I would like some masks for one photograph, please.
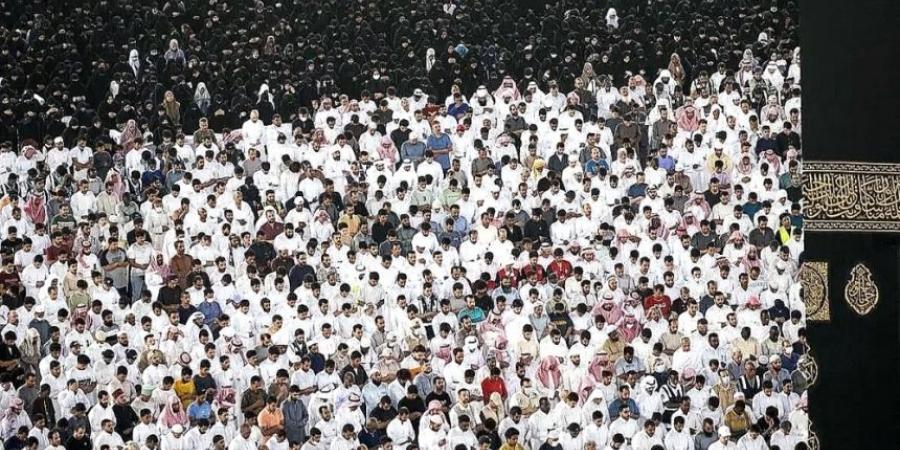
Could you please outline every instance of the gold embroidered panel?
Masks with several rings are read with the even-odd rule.
[[[805,201],[804,208],[804,228],[809,231],[840,232],[900,232],[900,164],[838,161],[805,161],[803,165],[803,189]]]
[[[878,287],[874,280],[870,269],[862,263],[858,263],[851,271],[850,278],[845,287],[845,300],[852,309],[858,314],[864,316],[873,310],[879,302],[880,295]]]
[[[807,318],[808,321],[817,321],[826,322],[830,321],[830,310],[828,286],[829,274],[829,264],[825,261],[807,261],[802,264],[799,274],[799,279],[803,288],[804,300]]]

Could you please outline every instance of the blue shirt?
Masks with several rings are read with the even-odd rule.
[[[195,403],[191,403],[188,409],[188,415],[191,420],[209,419],[211,415],[211,405],[205,400],[199,404]]]
[[[455,103],[448,106],[448,114],[457,118],[458,119],[466,114],[469,110],[469,105],[465,103],[461,103],[458,107]]]
[[[463,235],[460,233],[452,230],[450,231],[443,231],[437,234],[438,240],[442,243],[444,238],[450,239],[450,246],[457,249],[459,248],[463,240]]]
[[[675,161],[672,157],[667,155],[667,156],[658,157],[657,160],[660,168],[670,171],[675,168]]]
[[[638,406],[634,400],[630,398],[626,401],[624,401],[620,398],[618,398],[609,404],[608,408],[609,418],[618,418],[619,412],[623,407],[627,406],[629,409],[633,417],[639,417],[640,413],[638,407]]]
[[[401,145],[401,159],[410,159],[415,162],[418,162],[424,159],[424,155],[426,146],[425,143],[421,142],[414,143],[407,141]]]
[[[486,319],[484,311],[480,308],[476,306],[476,307],[470,309],[468,308],[463,308],[458,314],[458,318],[461,319],[467,316],[471,319],[472,323],[478,323]]]
[[[755,152],[759,154],[771,149],[772,151],[777,150],[777,140],[773,137],[768,138],[760,137],[757,141]]]
[[[590,174],[595,174],[599,173],[600,168],[605,168],[608,172],[609,168],[608,163],[603,159],[595,160],[597,161],[591,159],[586,162],[584,166],[585,171]]]
[[[628,190],[627,195],[632,198],[641,197],[645,196],[647,187],[646,183],[634,183]]]
[[[743,206],[743,212],[749,216],[752,219],[758,211],[762,209],[762,203],[758,202],[753,203],[747,202]]]
[[[208,302],[204,300],[197,309],[204,314],[204,325],[210,325],[222,314],[222,310],[220,306],[217,301]]]
[[[467,234],[469,229],[469,225],[467,220],[461,216],[454,219],[454,231],[455,231],[463,235]]]
[[[452,142],[449,136],[442,132],[439,136],[431,135],[427,138],[427,148],[435,151],[450,150],[452,146]],[[441,166],[444,171],[448,170],[450,166],[449,154],[438,154],[436,153],[434,158]]]
[[[158,170],[146,171],[142,174],[141,183],[145,186],[151,185],[154,181],[158,181],[161,185],[166,181],[161,171]]]
[[[309,356],[311,361],[311,367],[313,371],[317,374],[325,369],[325,360],[324,356],[320,353],[314,353],[310,352],[307,356]]]
[[[369,431],[363,428],[358,434],[358,438],[360,443],[365,445],[369,448],[374,448],[380,446],[380,441],[382,437],[380,433],[377,430],[373,431]]]

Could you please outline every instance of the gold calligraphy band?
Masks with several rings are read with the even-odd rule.
[[[887,232],[900,233],[900,164],[842,161],[805,161],[803,164],[804,226],[805,231],[822,232]]]

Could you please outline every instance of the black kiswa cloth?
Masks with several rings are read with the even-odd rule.
[[[895,427],[900,414],[896,407],[900,394],[896,381],[900,378],[900,311],[897,300],[900,290],[900,234],[864,233],[808,233],[805,237],[805,259],[829,261],[831,322],[808,325],[809,342],[818,363],[818,381],[809,391],[809,417],[824,449],[867,448],[896,448]],[[893,125],[900,96],[895,77],[888,71],[871,69],[878,61],[898,61],[900,48],[884,43],[900,41],[900,30],[892,22],[900,13],[900,3],[863,0],[852,4],[801,2],[800,20],[801,24],[803,101],[802,122],[803,156],[805,160],[886,162],[900,163],[900,128]],[[880,291],[879,303],[865,316],[858,315],[844,300],[844,289],[853,267],[860,262],[867,264]],[[883,93],[877,96],[863,98],[863,91]]]

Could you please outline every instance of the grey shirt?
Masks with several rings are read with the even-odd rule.
[[[111,278],[113,281],[113,287],[117,289],[126,287],[128,284],[128,266],[105,271],[105,277]],[[100,256],[100,265],[105,266],[114,263],[127,261],[127,256],[126,251],[118,247],[116,250],[111,251],[107,250],[102,252]]]

